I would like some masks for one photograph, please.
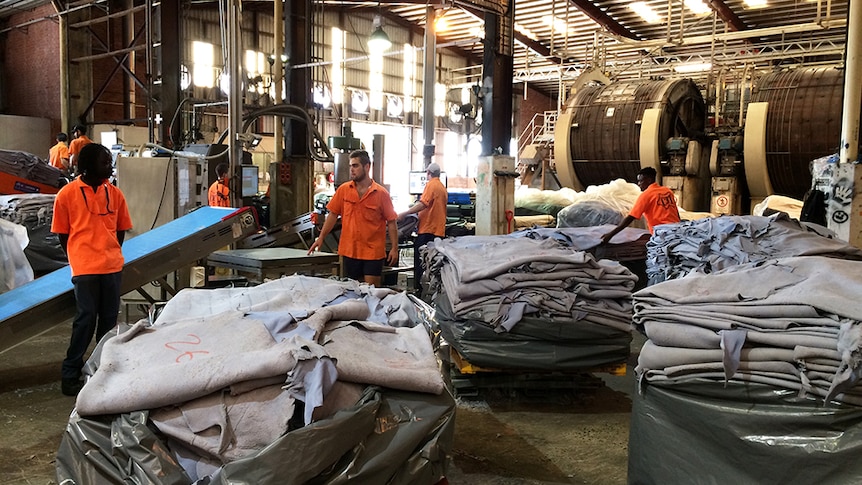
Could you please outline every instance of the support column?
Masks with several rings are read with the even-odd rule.
[[[860,110],[862,110],[862,0],[850,0],[849,5],[845,62],[845,70],[841,136],[838,165],[832,176],[827,213],[827,225],[840,237],[856,247],[862,247],[862,168],[859,163]]]
[[[482,155],[509,154],[512,135],[513,58],[514,18],[514,0],[509,0],[505,15],[501,16],[487,11],[484,18],[485,31],[483,63],[483,94]]]
[[[238,182],[239,170],[242,160],[242,144],[237,137],[240,132],[241,126],[243,99],[242,81],[243,73],[241,58],[241,40],[242,0],[228,0],[228,66],[227,70],[229,77],[228,116],[229,175],[234,178],[232,185],[232,196],[234,207],[240,207],[242,203]]]
[[[428,167],[432,163],[435,152],[434,137],[436,119],[434,114],[436,78],[436,8],[430,5],[426,9],[426,22],[424,42],[423,87],[423,120],[422,124],[424,140],[423,155],[423,169]]]

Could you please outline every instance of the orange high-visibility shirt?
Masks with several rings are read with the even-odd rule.
[[[94,189],[78,177],[59,191],[55,199],[51,231],[58,234],[69,234],[67,249],[72,276],[91,274],[109,274],[121,271],[124,263],[121,247],[117,237],[117,232],[132,229],[132,223],[124,195],[117,187],[105,181]]]
[[[69,160],[69,149],[64,142],[59,142],[49,150],[49,161],[50,165],[56,168],[63,170],[66,168],[62,160],[63,159]]]
[[[448,196],[447,190],[439,178],[440,177],[430,177],[419,200],[426,207],[418,213],[419,222],[417,232],[419,234],[433,234],[440,237],[445,237],[445,231]]]
[[[355,182],[351,181],[340,186],[336,191],[327,207],[332,214],[341,215],[341,222],[342,226],[338,249],[340,255],[356,259],[371,260],[382,259],[386,257],[386,227],[388,222],[397,219],[397,214],[394,209],[390,196],[384,187],[374,181],[360,200]]]
[[[669,223],[676,223],[680,222],[680,218],[675,197],[672,191],[666,187],[658,185],[657,183],[652,183],[638,197],[629,215],[637,219],[645,216],[649,231],[652,233],[654,226]]]
[[[227,185],[219,180],[217,180],[208,188],[208,205],[214,207],[232,207],[229,189]]]

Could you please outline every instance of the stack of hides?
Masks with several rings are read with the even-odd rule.
[[[477,236],[433,241],[424,253],[437,312],[436,317],[445,338],[465,359],[477,366],[527,370],[576,370],[624,362],[628,355],[631,336],[631,292],[638,278],[617,262],[596,259],[587,252],[577,250],[557,240],[554,235],[566,240],[565,234],[552,230],[537,230],[502,236]],[[597,244],[599,235],[593,235],[593,245]]]
[[[786,258],[732,267],[712,274],[695,273],[648,287],[634,294],[635,309],[634,322],[649,338],[641,351],[636,371],[640,389],[634,399],[629,447],[629,476],[636,476],[639,483],[859,483],[862,478],[862,464],[856,459],[862,451],[862,388],[859,382],[862,364],[862,262],[815,256]]]
[[[437,483],[444,475],[447,450],[451,448],[454,402],[445,387],[421,311],[406,294],[350,283],[294,275],[248,289],[184,290],[171,299],[153,326],[144,321],[104,339],[87,365],[90,376],[80,394],[58,455],[58,479],[81,483],[118,482],[153,483],[304,483],[314,478],[321,483],[346,477],[365,483]],[[99,453],[92,450],[94,443],[104,444]],[[104,429],[105,415],[115,424]],[[148,420],[160,433],[148,432]]]
[[[764,261],[774,258],[817,255],[858,260],[862,260],[862,251],[836,238],[834,233],[819,225],[799,222],[782,213],[778,213],[771,216],[728,216],[657,226],[654,235],[647,246],[647,273],[652,283],[678,278],[696,270],[708,273],[731,266]]]
[[[26,227],[29,243],[25,250],[25,254],[35,274],[44,274],[55,270],[67,265],[67,259],[61,246],[57,235],[50,232],[55,194],[17,194],[13,195],[0,196],[0,218]]]
[[[704,378],[721,383],[730,380],[762,383],[808,395],[862,405],[862,387],[856,385],[862,368],[862,299],[862,262],[822,257],[796,257],[734,267],[709,275],[697,274],[645,288],[634,295],[635,307],[634,323],[649,337],[641,352],[637,372],[647,382],[676,381]]]
[[[4,172],[17,177],[53,187],[59,187],[63,174],[57,169],[35,155],[27,152],[4,150],[0,150],[0,172]]]

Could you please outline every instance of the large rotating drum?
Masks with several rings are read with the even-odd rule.
[[[634,182],[638,170],[644,166],[652,166],[659,170],[654,154],[640,154],[645,141],[641,139],[644,112],[651,108],[660,111],[657,126],[649,128],[647,145],[655,148],[659,159],[664,159],[666,141],[673,137],[695,137],[703,133],[705,116],[705,104],[699,89],[690,79],[673,80],[618,82],[603,86],[587,86],[578,90],[567,111],[558,122],[555,140],[555,153],[560,155],[557,146],[567,146],[568,164],[557,154],[557,170],[563,184],[582,191],[586,186],[604,184],[619,177]]]
[[[755,84],[751,103],[767,103],[765,115],[765,152],[762,157],[754,155],[750,156],[749,143],[750,123],[759,123],[758,118],[750,117],[746,120],[746,172],[753,198],[761,198],[773,193],[802,199],[811,186],[810,161],[837,152],[841,133],[841,121],[843,94],[843,71],[835,68],[808,68],[773,73],[760,78]],[[758,180],[764,177],[768,180]]]

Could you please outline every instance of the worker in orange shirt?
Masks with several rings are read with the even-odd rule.
[[[49,164],[54,167],[62,171],[67,172],[69,168],[70,160],[69,149],[66,144],[68,137],[66,133],[61,132],[56,135],[56,139],[57,143],[49,149]]]
[[[127,230],[131,229],[132,223],[123,193],[108,181],[112,174],[112,155],[108,149],[98,144],[84,145],[79,154],[78,165],[81,175],[61,189],[55,198],[51,231],[57,234],[61,245],[69,260],[77,308],[73,323],[69,347],[62,365],[62,392],[66,395],[76,395],[83,385],[80,379],[84,362],[84,355],[94,335],[98,341],[116,325],[120,302],[120,286],[124,260],[121,247]]]
[[[389,193],[371,178],[369,174],[371,163],[368,153],[363,150],[356,150],[349,155],[349,164],[350,182],[344,183],[338,188],[327,206],[330,214],[326,219],[320,234],[308,251],[309,255],[321,246],[322,242],[335,226],[337,217],[341,215],[342,225],[341,235],[338,246],[338,254],[342,256],[344,271],[349,278],[379,286],[382,281],[382,270],[385,262],[394,266],[398,261],[398,236],[396,223],[397,215],[393,207]],[[387,255],[385,247],[387,228],[389,233],[391,247]]]
[[[398,215],[399,222],[410,214],[418,213],[419,222],[417,230],[417,237],[414,242],[414,286],[417,290],[421,288],[420,280],[424,270],[420,256],[420,249],[437,237],[445,237],[445,231],[448,196],[447,190],[440,179],[441,169],[437,163],[430,163],[426,169],[427,182],[418,201],[407,210]]]
[[[212,183],[208,190],[208,205],[214,207],[232,207],[230,196],[230,192],[227,181],[228,179],[229,165],[225,163],[221,163],[217,165],[216,170],[217,180]]]
[[[69,150],[70,174],[80,173],[77,167],[78,163],[77,158],[83,146],[94,143],[93,141],[86,136],[86,126],[78,124],[74,126],[72,130],[72,134],[74,138],[69,145]]]
[[[601,236],[601,243],[606,244],[619,232],[637,219],[645,216],[649,232],[653,232],[656,225],[681,222],[675,197],[671,190],[656,183],[657,171],[651,167],[647,167],[640,170],[637,175],[637,184],[642,192],[638,197],[630,213],[611,231]]]

